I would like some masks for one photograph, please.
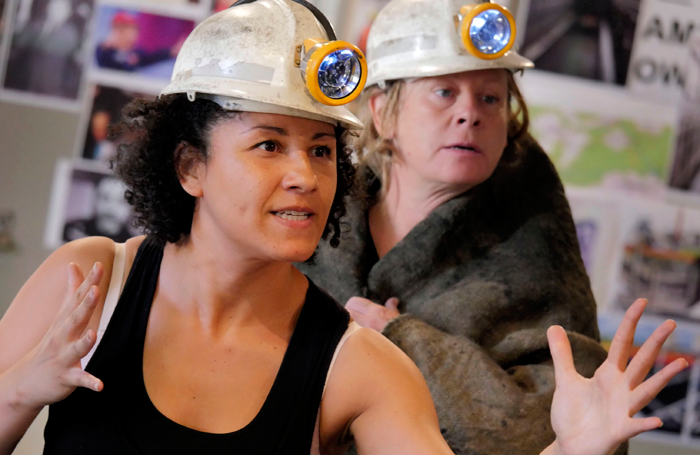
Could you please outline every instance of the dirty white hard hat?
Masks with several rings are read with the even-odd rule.
[[[197,26],[184,43],[177,57],[171,82],[160,94],[186,93],[191,101],[197,98],[211,99],[229,110],[281,114],[322,121],[350,129],[362,129],[362,123],[342,105],[350,101],[355,95],[342,99],[332,99],[321,93],[315,73],[311,79],[316,82],[315,89],[308,82],[310,73],[301,71],[313,66],[316,72],[321,63],[319,47],[332,52],[342,48],[349,55],[348,43],[335,41],[334,32],[325,18],[323,25],[316,16],[319,12],[303,1],[281,0],[240,1],[234,6],[210,17]],[[347,67],[356,71],[357,95],[361,91],[367,76],[366,65],[360,51],[362,69],[357,65]],[[329,72],[336,82],[339,74]],[[318,101],[315,97],[325,98],[326,104]]]
[[[521,56],[511,48],[515,40],[515,21],[506,9],[489,1],[459,0],[393,0],[381,10],[370,29],[367,44],[367,55],[369,71],[367,86],[383,83],[390,80],[430,77],[476,70],[501,68],[514,71],[535,67],[531,61]],[[478,42],[479,33],[502,33],[496,36],[508,42],[507,49],[491,48],[489,43]],[[483,19],[493,19],[491,25]]]

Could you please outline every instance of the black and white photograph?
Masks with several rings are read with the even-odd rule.
[[[117,242],[123,242],[139,233],[132,225],[131,207],[124,198],[126,188],[123,183],[112,175],[107,166],[83,160],[61,160],[56,169],[53,194],[47,226],[46,241],[47,245],[58,245],[74,240],[90,236],[105,236]]]
[[[75,101],[79,98],[83,77],[86,35],[93,8],[93,0],[19,0],[12,23],[12,37],[4,72],[3,89],[38,96],[50,97],[64,100]]]
[[[120,121],[122,111],[126,105],[135,99],[143,99],[154,100],[156,95],[114,87],[99,85],[91,86],[92,101],[90,111],[84,116],[85,120],[83,140],[79,144],[81,156],[86,159],[108,162],[113,158],[116,152],[117,144],[110,140],[108,136],[109,127]]]
[[[700,193],[700,100],[684,100],[679,103],[679,119],[675,144],[675,150],[669,183],[672,188],[696,194]]]
[[[0,0],[0,43],[1,45],[4,37],[5,23],[5,9],[7,2],[6,0]]]
[[[674,377],[664,389],[646,406],[639,412],[640,416],[647,417],[658,417],[663,421],[663,426],[655,431],[677,434],[682,432],[685,419],[685,415],[688,409],[688,400],[692,366],[696,360],[692,355],[676,352],[665,352],[660,355],[657,360],[648,377],[650,377],[678,358],[683,358],[688,362],[689,367]]]
[[[700,35],[691,44],[688,49],[688,57],[687,61],[688,77],[685,88],[685,93],[678,104],[678,120],[673,161],[669,181],[669,187],[696,195],[700,193]]]
[[[530,0],[523,40],[521,46],[521,54],[533,61],[537,69],[621,85],[625,84],[634,40],[636,24],[640,6],[640,0]]]

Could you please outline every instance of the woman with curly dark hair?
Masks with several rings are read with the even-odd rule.
[[[310,258],[324,234],[336,245],[343,205],[353,173],[343,135],[360,124],[345,108],[321,105],[310,97],[347,97],[336,76],[353,76],[353,64],[361,63],[363,57],[334,42],[323,93],[311,86],[307,93],[284,29],[313,54],[318,51],[312,37],[331,35],[305,1],[263,0],[235,6],[203,22],[191,35],[178,57],[173,80],[158,101],[133,103],[115,134],[131,141],[122,145],[115,163],[116,173],[128,184],[127,196],[147,234],[117,245],[107,238],[86,238],[59,248],[25,284],[0,324],[0,454],[9,454],[43,406],[50,405],[44,453],[129,454],[339,454],[354,439],[361,454],[452,454],[442,435],[426,383],[415,365],[385,337],[350,322],[348,313],[291,264]],[[673,325],[667,323],[635,358],[642,361],[623,372],[635,326],[644,305],[635,306],[599,382],[583,383],[574,369],[571,350],[561,330],[552,329],[551,340],[563,396],[555,404],[560,439],[544,453],[603,454],[618,436],[601,416],[615,418],[622,433],[655,427],[657,419],[629,420],[629,401],[644,403],[676,372],[678,362],[638,388]],[[580,445],[581,431],[596,444]],[[594,400],[601,395],[616,396],[616,400]],[[298,66],[311,68],[314,58]]]

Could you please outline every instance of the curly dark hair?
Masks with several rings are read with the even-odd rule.
[[[162,241],[178,243],[186,240],[190,234],[196,199],[182,188],[179,179],[179,170],[183,165],[183,160],[207,160],[211,128],[222,120],[235,117],[242,113],[225,110],[213,101],[200,99],[190,102],[185,94],[161,96],[157,101],[135,100],[124,108],[122,120],[110,129],[110,139],[118,143],[117,153],[111,164],[115,173],[127,186],[125,197],[134,209],[134,225],[142,228],[144,232]],[[322,236],[325,240],[331,232],[330,245],[338,247],[340,234],[340,220],[346,211],[344,198],[351,190],[356,172],[350,158],[352,151],[348,145],[348,132],[338,125],[335,129],[337,144],[337,187],[327,225]]]

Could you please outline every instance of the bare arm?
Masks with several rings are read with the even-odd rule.
[[[25,284],[0,322],[0,367],[0,454],[10,454],[42,407],[65,398],[78,386],[101,389],[101,382],[80,369],[80,358],[87,354],[95,341],[95,327],[99,320],[99,314],[93,316],[96,307],[102,305],[108,281],[101,279],[105,271],[97,262],[101,260],[110,265],[115,251],[110,239],[93,238],[71,243],[54,252]],[[91,271],[84,278],[82,270]]]
[[[453,453],[441,435],[436,412],[426,384],[420,372],[409,358],[384,337],[374,331],[363,329],[352,336],[340,352],[330,379],[322,407],[322,428],[332,428],[331,434],[341,434],[347,431],[354,438],[359,455],[421,455],[425,454],[446,455]]]

